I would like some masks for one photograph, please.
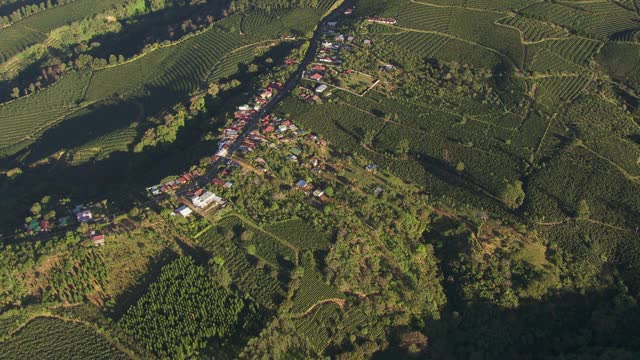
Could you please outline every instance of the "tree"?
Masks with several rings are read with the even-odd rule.
[[[405,158],[407,157],[409,150],[410,145],[408,140],[406,139],[401,139],[399,143],[397,149],[397,153]]]
[[[14,99],[19,97],[20,95],[20,89],[18,87],[14,87],[12,90],[11,95],[12,99],[13,97]]]
[[[499,197],[504,204],[508,207],[514,210],[520,207],[524,202],[525,197],[525,193],[522,187],[523,183],[519,180],[516,180],[512,183],[504,184],[503,189],[499,192]]]
[[[37,202],[35,203],[34,203],[30,209],[31,213],[35,216],[39,215],[42,209],[41,204]]]
[[[364,145],[367,146],[371,146],[375,137],[375,132],[372,130],[367,130],[364,135],[362,140]]]
[[[213,82],[209,84],[208,93],[212,96],[217,96],[220,90],[218,85],[215,83]]]
[[[588,204],[586,200],[585,199],[581,199],[578,204],[576,211],[576,217],[579,219],[588,219],[590,216],[590,209]]]
[[[248,254],[254,256],[256,255],[256,246],[252,244],[249,244],[246,249]]]
[[[462,162],[458,162],[456,166],[456,171],[460,173],[464,171],[465,167],[464,163]]]

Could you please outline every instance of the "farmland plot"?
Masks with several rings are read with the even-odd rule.
[[[128,359],[129,357],[120,351],[102,336],[86,325],[50,318],[43,317],[34,319],[9,339],[0,343],[0,357],[7,359],[25,359],[32,358],[36,359],[53,358],[76,359],[80,360],[89,359]]]
[[[29,47],[45,40],[48,36],[49,32],[61,26],[99,14],[107,10],[120,3],[118,0],[102,0],[97,2],[93,0],[76,0],[76,1],[60,6],[49,9],[31,16],[7,28],[0,30],[0,63],[6,61],[13,56]]]
[[[29,145],[48,127],[60,121],[67,115],[77,110],[82,99],[90,78],[90,74],[70,73],[50,88],[31,96],[23,97],[14,101],[0,105],[0,127],[3,131],[0,135],[0,147],[5,155],[13,153]]]

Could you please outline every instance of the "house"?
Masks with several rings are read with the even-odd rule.
[[[351,35],[347,37],[347,41],[349,42],[352,42],[355,38],[355,37]]]
[[[326,84],[322,84],[318,86],[315,90],[316,93],[323,93],[326,89],[327,91],[328,86]]]
[[[344,42],[345,38],[346,37],[342,34],[340,34],[335,37],[335,41],[340,42]]]
[[[103,246],[105,242],[105,235],[103,234],[99,234],[95,231],[92,231],[90,237],[90,239],[94,245],[95,246]]]
[[[199,208],[204,208],[210,205],[214,202],[219,205],[223,205],[226,203],[225,200],[211,192],[209,190],[203,194],[199,196],[195,196],[191,198],[192,203]]]
[[[313,192],[313,196],[318,197],[322,197],[324,195],[325,191],[320,189],[318,189]]]
[[[312,66],[310,70],[318,72],[316,71],[325,71],[325,67],[321,65],[315,64],[317,65]]]
[[[367,21],[373,23],[384,24],[389,25],[393,25],[397,23],[397,21],[396,19],[388,18],[374,17],[371,17],[367,18]]]
[[[310,79],[315,81],[319,81],[323,79],[324,77],[324,76],[318,73],[314,73],[313,75],[309,76]]]
[[[323,41],[325,42],[322,42],[322,47],[325,48],[329,48],[334,44],[332,43],[327,41]]]
[[[39,223],[37,220],[33,219],[27,225],[29,231],[33,232],[37,232],[41,230],[41,228]]]
[[[353,13],[353,9],[351,8],[349,8],[344,11],[344,15],[351,15]]]
[[[225,183],[226,182],[218,178],[214,178],[210,183],[215,186],[223,186]]]
[[[48,220],[44,220],[40,222],[40,225],[41,231],[48,231],[50,227],[50,222]]]
[[[377,169],[377,165],[374,164],[370,164],[365,167],[365,169],[369,172],[375,172]]]
[[[379,196],[383,193],[384,189],[382,187],[378,187],[374,190],[374,194],[375,196]]]
[[[223,186],[226,188],[230,188],[232,187],[234,183],[232,182],[228,182],[230,181],[226,182]]]
[[[288,126],[283,124],[283,125],[278,126],[278,131],[280,132],[284,132],[288,130]]]
[[[175,212],[180,215],[181,215],[186,218],[186,217],[190,216],[193,212],[193,210],[185,205],[183,205],[176,209]]]
[[[300,180],[294,184],[298,188],[303,189],[307,188],[308,184],[306,180]]]
[[[363,42],[364,45],[369,45],[371,44],[371,40],[369,39],[364,39]]]
[[[287,156],[288,159],[294,162],[297,162],[298,161],[298,157],[297,156],[292,154],[292,155]]]
[[[271,133],[275,131],[275,128],[272,126],[270,125],[266,127],[263,131],[266,133]]]
[[[90,210],[85,210],[77,213],[76,216],[78,222],[83,223],[90,221],[92,218],[92,214]]]

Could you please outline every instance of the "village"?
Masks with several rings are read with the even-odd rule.
[[[307,81],[300,86],[296,92],[298,97],[310,103],[319,103],[331,97],[331,88],[339,89],[362,97],[369,91],[380,84],[380,80],[370,75],[344,66],[345,56],[352,55],[357,48],[368,47],[372,45],[372,40],[368,38],[360,38],[353,35],[344,34],[337,30],[340,25],[338,21],[329,21],[322,30],[321,46],[315,57],[314,62],[304,71],[304,77]],[[366,19],[367,23],[396,24],[395,19],[371,17]],[[397,68],[391,64],[384,64],[380,66],[381,71],[389,72]],[[353,8],[349,8],[344,11],[345,16],[353,14]]]
[[[235,185],[228,177],[242,167],[246,171],[253,171],[264,176],[270,176],[269,163],[255,150],[276,149],[287,163],[296,164],[318,179],[307,176],[297,179],[290,185],[293,190],[301,191],[320,202],[329,202],[333,191],[322,178],[322,173],[335,177],[336,165],[327,164],[328,156],[319,155],[329,151],[327,142],[317,135],[300,128],[291,119],[273,114],[263,115],[261,111],[285,86],[279,82],[273,82],[258,91],[252,101],[237,107],[231,120],[223,128],[210,156],[210,162],[207,167],[191,166],[190,170],[179,175],[167,178],[165,182],[145,188],[151,202],[174,204],[172,215],[187,219],[195,213],[205,216],[227,208],[230,204],[223,194]],[[344,55],[353,51],[354,47],[371,45],[371,39],[360,39],[353,35],[345,35],[336,30],[339,25],[337,21],[328,21],[321,31],[320,46],[312,61],[303,72],[301,85],[292,93],[306,102],[318,103],[331,96],[330,87],[362,95],[377,85],[380,81],[367,74],[359,73],[351,69],[341,67]],[[87,227],[88,238],[93,245],[100,246],[105,243],[105,236],[114,225],[110,223],[117,215],[108,215],[113,212],[105,203],[91,204],[75,205],[69,213],[56,219],[28,217],[25,222],[25,234],[30,235],[48,232],[52,229],[62,230],[80,225]],[[395,19],[367,18],[368,23],[395,24]],[[377,167],[374,163],[363,167],[367,172],[375,174]],[[385,189],[377,185],[372,191],[373,195],[379,197]],[[283,63],[288,66],[297,65],[300,61],[288,58]],[[360,81],[359,88],[346,80],[355,76]],[[394,69],[394,65],[386,64],[380,70],[389,71]],[[348,16],[352,14],[353,8],[348,8],[343,13]]]

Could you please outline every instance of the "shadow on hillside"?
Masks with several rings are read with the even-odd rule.
[[[163,266],[171,262],[176,259],[178,255],[173,251],[167,248],[160,253],[153,262],[148,265],[143,275],[134,286],[127,288],[126,292],[117,297],[114,302],[115,305],[109,309],[107,315],[112,319],[116,321],[122,318],[131,305],[135,304],[146,292],[150,284],[151,284],[157,279]]]
[[[59,124],[44,132],[23,162],[31,163],[47,157],[63,149],[72,149],[83,145],[117,130],[127,128],[141,116],[141,109],[132,99],[131,101],[111,102],[93,105],[79,111]],[[99,146],[103,144],[95,144]]]
[[[199,17],[204,18],[208,15],[213,15],[216,19],[221,18],[225,0],[218,0],[183,6],[176,6],[164,9],[151,13],[131,17],[121,22],[122,30],[116,33],[108,33],[95,36],[87,43],[99,43],[99,46],[90,50],[89,55],[106,59],[111,55],[123,55],[126,59],[137,54],[150,42],[161,42],[165,40],[177,40],[169,36],[170,26],[179,27],[180,23],[193,17]]]
[[[472,303],[457,311],[447,311],[440,320],[426,322],[426,333],[429,339],[426,349],[422,354],[413,354],[413,358],[423,358],[444,360],[455,359],[516,359],[525,360],[532,359],[638,359],[640,355],[640,332],[636,325],[640,319],[640,308],[632,297],[613,288],[603,291],[594,291],[584,294],[564,292],[541,301],[533,301],[522,304],[517,309],[508,309],[485,303]],[[397,347],[376,355],[374,359],[412,358],[403,349]]]

